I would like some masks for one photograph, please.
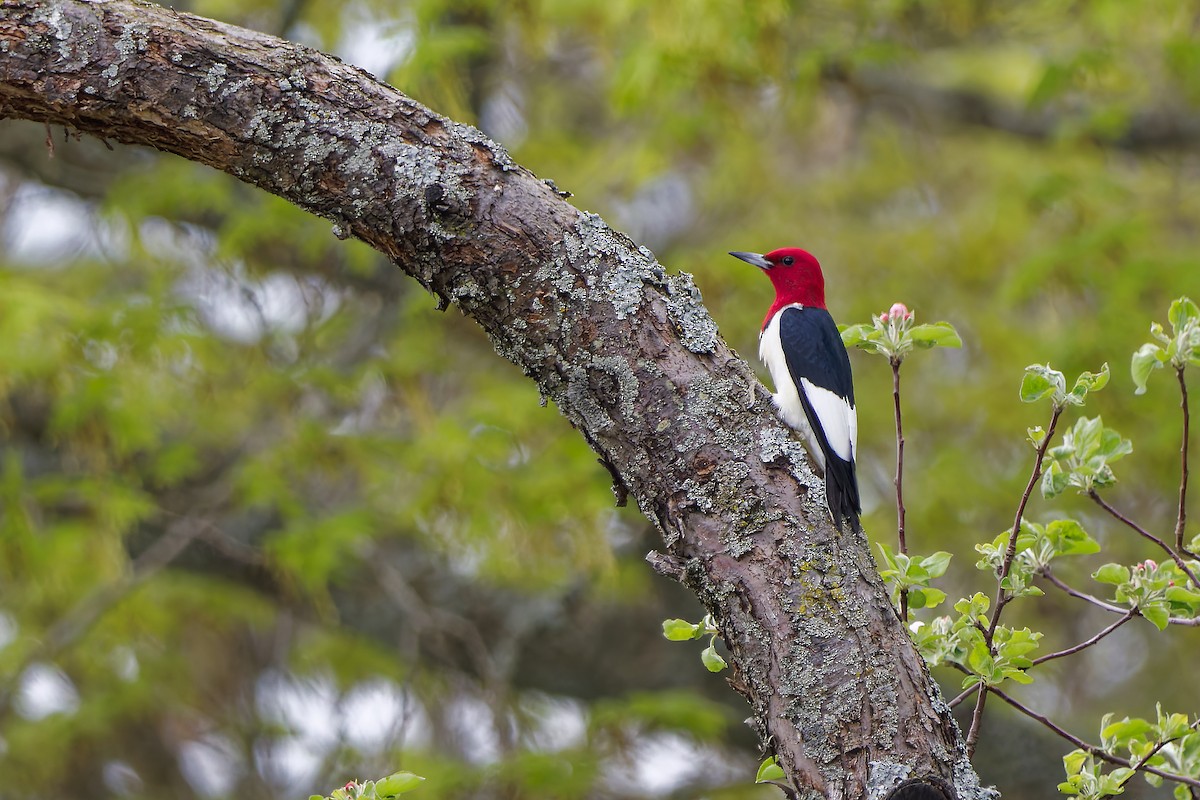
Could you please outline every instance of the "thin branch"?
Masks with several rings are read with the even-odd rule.
[[[1055,432],[1063,408],[1055,405],[1047,431],[1037,449],[1035,463],[1028,482],[1018,506],[1010,533],[1004,559],[998,577],[998,586],[996,602],[989,627],[988,638],[989,646],[1004,606],[1012,599],[1000,585],[1009,573],[1016,554],[1016,545],[1025,509],[1034,489],[1041,477],[1044,458]]]
[[[1135,772],[1145,769],[1148,762],[1152,758],[1167,745],[1183,737],[1181,736],[1168,739],[1161,740],[1132,767]],[[1200,723],[1200,719],[1188,726],[1190,730],[1195,730]],[[1123,787],[1128,780],[1132,777],[1132,773],[1119,783],[1119,787]],[[1196,787],[1191,787],[1190,792],[1194,798],[1196,795]]]
[[[1200,589],[1200,581],[1176,550],[1107,503],[1093,488],[1088,491],[1089,497],[1111,515],[1148,540],[1160,547],[1188,577],[1194,586]]]
[[[1045,568],[1041,573],[1050,583],[1069,595],[1085,601],[1095,606],[1116,614],[1125,614],[1128,609],[1111,604],[1096,597],[1078,590],[1068,585],[1051,572],[1049,568]]]
[[[1098,746],[1089,743],[1071,734],[1043,715],[1039,714],[1000,690],[992,688],[991,692],[1017,710],[1034,720],[1039,722],[1080,749],[1114,765],[1136,769],[1156,775],[1165,779],[1195,787],[1200,788],[1200,780],[1143,765],[1139,767],[1128,760],[1111,754]]]
[[[1075,654],[1097,643],[1139,614],[1136,608],[1131,608],[1119,619],[1089,639],[1069,648],[1045,655],[1032,661],[1033,666],[1055,659]]]
[[[1182,425],[1181,462],[1181,476],[1179,492],[1178,511],[1175,533],[1176,551],[1190,556],[1194,554],[1187,550],[1184,544],[1184,533],[1186,521],[1186,500],[1189,477],[1189,469],[1188,460],[1190,417],[1187,387],[1184,374],[1184,369],[1181,365],[1176,371],[1181,393]]]
[[[976,683],[966,689],[950,701],[949,702],[949,707],[954,708],[980,689],[981,683]]]
[[[1038,446],[1038,456],[1033,462],[1033,470],[1022,494],[1020,503],[1016,506],[1016,515],[1013,521],[1013,528],[1008,535],[1008,546],[1004,551],[1004,560],[996,577],[996,606],[991,613],[991,621],[984,635],[990,650],[992,637],[996,632],[996,626],[1000,624],[1000,616],[1008,602],[1014,598],[1004,590],[1004,579],[1013,568],[1013,561],[1016,557],[1016,538],[1021,534],[1021,519],[1025,519],[1025,509],[1042,474],[1042,465],[1058,424],[1058,417],[1062,416],[1062,405],[1055,405],[1054,412],[1050,416],[1050,424]],[[971,728],[967,733],[966,747],[968,756],[974,755],[974,745],[979,739],[979,727],[983,720],[983,706],[988,700],[988,687],[984,687],[976,701],[976,707],[971,717]]]
[[[1026,506],[1042,474],[1042,467],[1049,444],[1053,437],[1063,408],[1055,404],[1048,427],[1043,438],[1037,448],[1035,462],[1029,480],[1018,505],[1001,568],[997,577],[997,592],[995,604],[988,629],[984,633],[987,644],[991,650],[993,636],[1004,608],[1013,597],[1004,590],[1003,581],[1009,575],[1016,552],[1016,545]],[[966,742],[967,754],[972,756],[975,743],[978,739],[983,710],[988,692],[986,687],[978,696]]]
[[[1111,604],[1073,588],[1064,582],[1047,569],[1041,573],[1050,583],[1069,595],[1085,601],[1097,607],[1116,614],[1125,614],[1128,609]],[[1169,617],[1169,624],[1191,627],[1200,627],[1200,618]],[[1140,611],[1134,610],[1136,616],[1141,616]]]
[[[907,554],[906,533],[906,511],[903,498],[903,469],[905,440],[903,436],[900,387],[900,358],[893,357],[890,361],[892,367],[894,411],[897,447],[895,484],[897,515],[899,553]],[[902,588],[900,592],[900,612],[902,620],[908,622],[907,588]]]
[[[981,682],[979,691],[975,707],[973,711],[971,723],[965,744],[968,758],[973,757],[975,749],[980,733],[983,712],[990,689]]]

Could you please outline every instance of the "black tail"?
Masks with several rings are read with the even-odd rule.
[[[849,521],[852,532],[863,532],[859,520],[861,509],[855,466],[853,462],[843,460],[831,452],[827,452],[825,462],[826,501],[835,524],[840,530],[845,530],[843,523]]]

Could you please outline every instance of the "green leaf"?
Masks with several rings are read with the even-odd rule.
[[[1033,678],[1021,670],[1009,669],[1004,671],[1004,677],[1015,682],[1023,685],[1027,685],[1033,683]]]
[[[673,641],[688,641],[699,637],[702,633],[702,629],[700,625],[692,623],[682,619],[669,619],[662,622],[663,636],[667,639]]]
[[[783,770],[776,762],[776,758],[773,756],[764,760],[760,765],[756,774],[755,783],[760,783],[783,780],[786,776]]]
[[[945,592],[939,589],[930,587],[926,587],[921,590],[923,594],[923,608],[934,608],[944,602],[947,596]]]
[[[1129,582],[1131,576],[1128,568],[1122,565],[1114,563],[1108,563],[1099,568],[1092,576],[1098,582],[1114,585],[1118,585]]]
[[[952,554],[945,551],[938,551],[921,559],[921,564],[930,577],[934,578],[942,576],[946,571],[952,558]]]
[[[1145,738],[1153,732],[1154,726],[1145,719],[1127,717],[1122,720],[1102,726],[1101,733],[1102,742],[1108,742],[1105,747],[1115,747],[1126,745],[1134,739]],[[1106,715],[1106,719],[1112,716]]]
[[[1168,322],[1178,331],[1187,325],[1200,322],[1200,307],[1187,297],[1180,297],[1171,304],[1168,314]]]
[[[954,327],[949,322],[938,322],[914,326],[909,332],[915,345],[925,348],[931,348],[935,346],[954,347],[962,347],[962,341]]]
[[[1062,757],[1065,771],[1068,777],[1074,776],[1080,774],[1088,758],[1088,754],[1082,750],[1075,750]]]
[[[1030,403],[1035,402],[1048,395],[1055,396],[1065,392],[1065,379],[1062,373],[1052,369],[1049,365],[1039,365],[1035,364],[1026,367],[1020,390],[1020,398],[1023,402]]]
[[[1081,399],[1089,393],[1103,389],[1108,383],[1110,376],[1109,368],[1107,363],[1102,365],[1100,372],[1096,373],[1084,371],[1077,379],[1071,393]]]
[[[701,654],[701,660],[705,667],[712,673],[717,673],[726,668],[727,663],[715,649],[715,644],[710,644]]]
[[[1045,436],[1045,430],[1040,426],[1035,426],[1027,429],[1027,441],[1036,449],[1040,447]]]
[[[1144,394],[1147,389],[1147,383],[1150,373],[1155,369],[1162,367],[1165,360],[1165,355],[1160,347],[1152,343],[1145,343],[1132,355],[1131,368],[1131,373],[1135,386],[1135,394]]]
[[[1060,519],[1049,522],[1045,528],[1045,535],[1052,545],[1057,555],[1087,555],[1096,553],[1100,551],[1100,546],[1083,528],[1077,521],[1069,519]]]
[[[1055,459],[1045,470],[1040,485],[1040,489],[1044,498],[1051,499],[1063,493],[1070,484],[1070,474],[1064,471],[1059,461]]]
[[[874,326],[867,324],[853,324],[841,328],[841,336],[845,347],[857,347],[871,351],[878,349],[875,342],[879,337],[879,333]]]
[[[1153,624],[1161,631],[1166,629],[1169,623],[1170,614],[1165,604],[1156,602],[1139,606],[1139,610],[1140,614]]]
[[[408,771],[399,771],[375,782],[375,788],[376,796],[381,800],[385,800],[408,792],[418,788],[425,778]]]

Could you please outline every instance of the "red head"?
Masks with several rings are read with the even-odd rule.
[[[783,306],[798,303],[807,307],[825,308],[824,278],[818,261],[808,252],[799,248],[781,248],[762,255],[744,252],[730,252],[731,255],[763,269],[775,287],[776,298],[767,315],[767,322]]]

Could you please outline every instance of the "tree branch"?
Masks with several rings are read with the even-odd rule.
[[[1037,665],[1055,659],[1075,654],[1097,643],[1139,614],[1135,608],[1129,610],[1120,618],[1090,638],[1074,646],[1042,656],[1033,660],[1032,665]]]
[[[1147,766],[1143,763],[1137,764],[1126,759],[1112,755],[1098,746],[1089,743],[1071,734],[1048,718],[1034,711],[1000,690],[992,688],[991,692],[1023,714],[1045,726],[1062,738],[1072,743],[1078,748],[1114,765],[1137,769],[1156,775],[1165,779],[1195,787],[1200,787],[1200,780]]]
[[[1156,545],[1166,553],[1189,579],[1196,588],[1200,589],[1200,580],[1188,566],[1179,553],[1161,539],[1146,530],[1105,501],[1094,489],[1090,489],[1087,494],[1094,502],[1116,519],[1120,521],[1146,539]]]
[[[1178,508],[1175,532],[1175,548],[1179,553],[1190,556],[1194,555],[1186,547],[1184,541],[1184,534],[1186,523],[1186,505],[1189,476],[1188,449],[1189,451],[1190,418],[1187,386],[1183,366],[1176,367],[1176,373],[1181,393],[1182,427],[1181,460],[1181,475],[1178,499]]]
[[[906,528],[906,510],[903,498],[903,473],[905,440],[903,435],[900,386],[900,358],[893,357],[890,361],[893,375],[893,401],[897,448],[895,485],[896,495],[898,544],[899,552],[907,555]],[[908,618],[907,589],[902,588],[900,592],[900,617],[907,623]]]
[[[62,125],[117,142],[148,145],[213,167],[289,200],[378,249],[431,292],[482,326],[501,355],[515,363],[564,414],[620,479],[663,538],[665,551],[685,565],[683,579],[717,619],[760,735],[771,739],[789,779],[805,796],[864,797],[873,763],[951,781],[962,800],[987,797],[967,762],[960,735],[890,604],[863,537],[832,528],[802,447],[774,413],[752,370],[723,343],[689,275],[668,275],[650,252],[569,203],[478,131],[441,117],[363,72],[324,54],[262,34],[129,0],[3,0],[0,4],[0,115]]]
[[[1061,580],[1047,569],[1039,573],[1044,577],[1054,586],[1069,595],[1085,601],[1097,607],[1116,614],[1124,615],[1130,610],[1134,611],[1136,616],[1140,616],[1140,612],[1135,609],[1128,609],[1108,603],[1093,596],[1075,589]],[[1200,626],[1200,618],[1189,618],[1169,617],[1169,624],[1191,627]]]

